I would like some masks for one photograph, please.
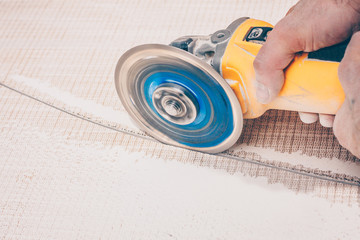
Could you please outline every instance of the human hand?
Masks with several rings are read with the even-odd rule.
[[[359,96],[360,88],[360,32],[358,32],[353,35],[345,53],[345,55],[338,69],[338,75],[342,86],[346,96],[345,100],[335,117],[334,126],[333,130],[340,144],[349,150],[354,155],[360,158],[360,94]]]
[[[295,53],[304,51],[310,52],[339,43],[349,38],[358,27],[360,20],[360,1],[310,0],[301,0],[296,5],[291,8],[286,17],[279,22],[270,33],[266,42],[259,52],[254,62],[254,66],[256,74],[257,97],[259,102],[264,103],[268,103],[276,97],[282,87],[284,80],[284,70],[294,58]],[[303,113],[299,113],[301,120],[306,123],[312,123],[318,120],[318,114]],[[334,120],[334,116],[321,114],[320,117],[320,123],[326,127],[331,127]]]
[[[278,94],[282,87],[284,82],[284,70],[294,58],[295,53],[300,52],[310,52],[339,43],[347,39],[359,28],[360,18],[360,0],[346,1],[324,0],[301,0],[295,6],[291,8],[287,15],[275,26],[264,45],[260,50],[254,62],[254,66],[256,75],[257,97],[259,102],[264,103],[268,103],[274,99]],[[347,139],[346,135],[345,128],[341,127],[342,121],[349,124],[348,128],[356,135],[356,129],[359,129],[359,120],[345,119],[349,113],[360,115],[360,111],[354,112],[348,109],[343,106],[339,111],[336,118],[334,131],[340,142],[343,145],[359,157],[359,153],[355,151],[357,147],[352,145],[359,144],[358,131],[356,136],[352,137],[353,140]],[[301,120],[306,123],[311,123],[317,121],[319,115],[307,113],[300,113]],[[320,122],[323,126],[332,127],[334,120],[334,116],[328,115],[320,115]],[[357,91],[360,91],[360,80],[349,88],[353,89],[357,85]],[[340,68],[339,75],[347,65],[346,60],[345,67]],[[354,58],[349,52],[347,58]],[[340,78],[347,80],[347,75]],[[359,72],[354,76],[360,76]],[[347,90],[344,89],[347,96]],[[340,66],[344,66],[342,62]]]

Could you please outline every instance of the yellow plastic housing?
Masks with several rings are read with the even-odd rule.
[[[276,109],[329,114],[335,114],[340,107],[344,100],[345,96],[337,74],[339,63],[335,62],[308,59],[308,53],[298,54],[285,71],[285,82],[278,97],[272,102],[266,105],[259,103],[256,98],[255,87],[255,74],[253,66],[254,59],[262,45],[256,43],[245,41],[246,34],[254,27],[274,27],[270,24],[263,21],[252,19],[248,19],[239,26],[230,39],[222,59],[221,72],[223,78],[227,80],[237,97],[242,108],[243,114],[246,119],[256,118],[260,116],[269,109]]]

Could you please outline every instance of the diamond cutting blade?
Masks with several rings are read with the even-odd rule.
[[[231,147],[238,139],[241,133],[243,122],[242,112],[238,99],[228,84],[211,66],[185,51],[170,46],[157,44],[147,44],[130,49],[119,60],[115,72],[115,83],[117,92],[123,105],[132,118],[147,134],[164,143],[202,152],[215,153],[221,152]]]

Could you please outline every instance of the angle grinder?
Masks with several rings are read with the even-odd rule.
[[[345,96],[337,74],[337,70],[346,48],[347,42],[309,53],[298,53],[285,71],[285,83],[279,95],[273,102],[265,105],[257,102],[255,92],[255,74],[253,66],[254,59],[273,27],[268,22],[247,18],[239,18],[226,28],[207,36],[187,36],[179,38],[168,45],[154,44],[148,44],[135,47],[123,54],[117,64],[115,72],[115,84],[117,92],[124,107],[140,128],[153,137],[164,143],[193,150],[211,153],[221,152],[231,147],[239,139],[243,125],[243,119],[250,119],[259,117],[269,109],[274,109],[331,114],[335,114],[340,107],[344,100]]]

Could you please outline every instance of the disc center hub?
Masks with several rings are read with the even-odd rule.
[[[181,117],[185,114],[186,114],[187,109],[183,102],[179,101],[179,100],[169,96],[165,96],[162,100],[162,105],[164,108],[165,112],[171,116],[176,117]]]
[[[158,87],[153,93],[152,100],[155,108],[158,113],[164,118],[172,123],[182,125],[186,125],[192,123],[196,119],[198,112],[198,105],[197,101],[191,92],[185,88],[176,84],[168,83],[163,86]]]

